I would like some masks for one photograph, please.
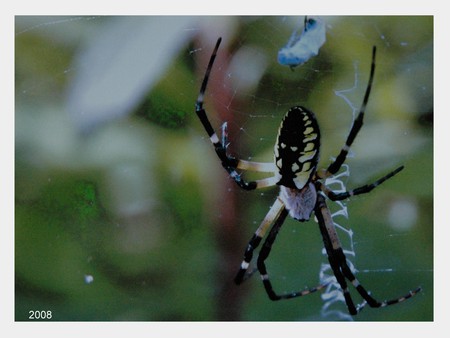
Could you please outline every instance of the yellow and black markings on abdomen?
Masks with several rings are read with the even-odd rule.
[[[274,148],[275,162],[281,176],[278,185],[282,185],[291,188],[302,189],[307,183],[315,172],[319,158],[320,138],[320,133],[318,124],[313,112],[310,111],[303,107],[298,106],[290,109],[284,117],[279,129],[278,134],[277,141]]]

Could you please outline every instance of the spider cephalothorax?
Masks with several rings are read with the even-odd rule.
[[[246,190],[253,190],[277,185],[281,188],[279,195],[249,242],[244,253],[244,259],[235,278],[235,283],[240,284],[253,274],[248,271],[255,250],[266,236],[257,259],[257,269],[260,273],[266,291],[270,299],[274,300],[294,298],[312,293],[325,287],[323,285],[297,292],[279,295],[274,291],[266,269],[265,262],[280,229],[288,215],[299,221],[309,220],[313,212],[316,216],[330,265],[343,293],[349,311],[352,315],[357,314],[361,307],[355,306],[347,286],[347,280],[353,285],[367,304],[372,307],[382,307],[402,302],[419,292],[421,288],[411,291],[407,295],[392,300],[378,301],[370,295],[355,277],[348,264],[337,234],[325,197],[333,201],[343,200],[351,196],[370,192],[374,188],[402,170],[401,166],[374,182],[343,193],[336,193],[326,187],[322,181],[338,172],[345,160],[351,145],[362,126],[365,110],[371,90],[374,75],[376,47],[373,48],[369,81],[360,111],[354,122],[344,145],[335,160],[325,169],[317,170],[320,146],[320,130],[314,114],[304,107],[296,106],[290,109],[282,120],[274,150],[274,163],[253,162],[237,159],[227,154],[228,139],[226,122],[222,127],[222,136],[220,140],[211,124],[203,107],[203,101],[209,76],[221,41],[219,37],[210,59],[196,103],[196,112],[208,135],[223,166],[238,186]],[[247,183],[236,170],[248,170],[260,172],[273,173],[270,177]],[[272,224],[270,230],[266,237],[267,231]]]

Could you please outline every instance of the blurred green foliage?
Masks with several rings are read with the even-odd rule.
[[[203,48],[198,36],[187,41],[158,81],[125,116],[107,121],[89,133],[79,132],[70,117],[65,99],[78,70],[72,67],[74,60],[95,32],[121,18],[63,18],[54,25],[55,17],[16,17],[15,63],[16,68],[15,251],[15,319],[28,320],[29,310],[52,310],[53,320],[71,321],[116,320],[220,320],[218,294],[223,287],[232,283],[220,274],[221,269],[237,270],[240,260],[228,266],[221,251],[228,243],[226,238],[218,236],[217,227],[228,211],[221,208],[230,191],[236,192],[239,206],[235,220],[242,238],[236,245],[239,255],[276,196],[277,190],[246,193],[231,185],[223,186],[225,175],[193,110],[205,65],[198,60],[209,56],[210,48]],[[366,309],[354,319],[368,321],[433,320],[433,139],[432,125],[433,103],[433,17],[393,17],[329,17],[327,40],[319,55],[294,71],[276,64],[276,53],[287,41],[292,31],[303,19],[271,17],[195,19],[190,28],[205,33],[217,19],[234,28],[234,42],[219,51],[228,60],[238,48],[257,48],[269,61],[255,90],[246,92],[228,83],[219,88],[240,95],[231,109],[211,85],[205,100],[213,125],[218,129],[222,120],[214,112],[219,104],[233,117],[231,146],[244,158],[269,161],[279,122],[289,106],[301,104],[316,112],[322,131],[321,163],[324,167],[339,150],[351,125],[351,110],[348,103],[335,95],[335,91],[355,87],[347,96],[358,107],[364,94],[372,44],[378,45],[376,76],[364,126],[353,147],[355,156],[348,160],[351,174],[347,186],[351,188],[374,180],[399,164],[405,164],[404,171],[369,194],[348,201],[349,219],[339,223],[353,229],[356,257],[352,260],[360,271],[359,279],[380,299],[397,297],[420,285],[424,291],[404,304],[383,309]],[[327,260],[321,253],[322,241],[314,220],[303,224],[288,219],[274,247],[268,265],[275,287],[282,292],[317,285],[320,265]],[[241,296],[238,320],[264,321],[331,320],[320,315],[323,302],[319,294],[284,302],[269,302],[258,277],[254,278],[231,293]],[[416,215],[406,229],[394,228],[404,215],[389,216],[397,201],[405,201],[413,206]],[[224,66],[218,63],[213,70],[220,72]],[[153,37],[148,35],[143,43],[151,43]]]
[[[192,111],[185,109],[193,105],[192,98],[197,95],[196,90],[193,86],[187,91],[173,96],[174,92],[177,92],[177,88],[180,84],[186,84],[190,82],[192,78],[192,72],[182,60],[175,60],[181,66],[168,70],[166,75],[162,79],[153,89],[143,103],[139,108],[138,114],[147,118],[151,121],[159,125],[169,128],[186,128],[187,115]]]

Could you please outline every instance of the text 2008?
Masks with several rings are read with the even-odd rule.
[[[29,319],[32,320],[47,320],[52,319],[52,311],[48,310],[30,310],[29,313]]]

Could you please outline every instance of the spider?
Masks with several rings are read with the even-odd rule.
[[[234,281],[238,285],[250,277],[254,271],[248,271],[255,249],[259,246],[267,231],[269,231],[258,255],[256,265],[261,277],[266,293],[271,300],[289,299],[307,295],[326,287],[326,284],[296,292],[281,294],[276,293],[269,278],[265,262],[269,255],[278,233],[288,215],[301,222],[308,221],[314,212],[330,264],[335,277],[341,288],[350,315],[356,315],[366,303],[375,308],[396,304],[405,301],[421,291],[420,287],[401,297],[391,300],[379,301],[372,297],[354,275],[348,264],[332,219],[331,213],[326,204],[326,197],[333,201],[340,201],[356,195],[367,193],[401,171],[405,167],[401,166],[374,182],[346,192],[336,193],[326,187],[322,181],[338,172],[345,161],[351,145],[362,126],[365,111],[374,78],[376,47],[373,47],[370,75],[364,98],[358,115],[354,121],[344,146],[333,162],[325,169],[317,169],[319,157],[320,141],[320,130],[313,112],[301,106],[292,106],[284,117],[279,128],[274,150],[274,163],[251,162],[230,156],[227,152],[228,141],[226,121],[222,126],[222,136],[220,140],[211,124],[203,107],[205,93],[208,81],[221,40],[219,37],[211,55],[196,103],[195,110],[209,137],[224,168],[240,188],[247,190],[259,189],[279,185],[280,192],[274,203],[250,240],[245,250],[243,259]],[[249,182],[245,181],[236,170],[246,170],[258,172],[273,173],[271,177]],[[355,306],[347,284],[347,279],[364,300],[362,305]]]

